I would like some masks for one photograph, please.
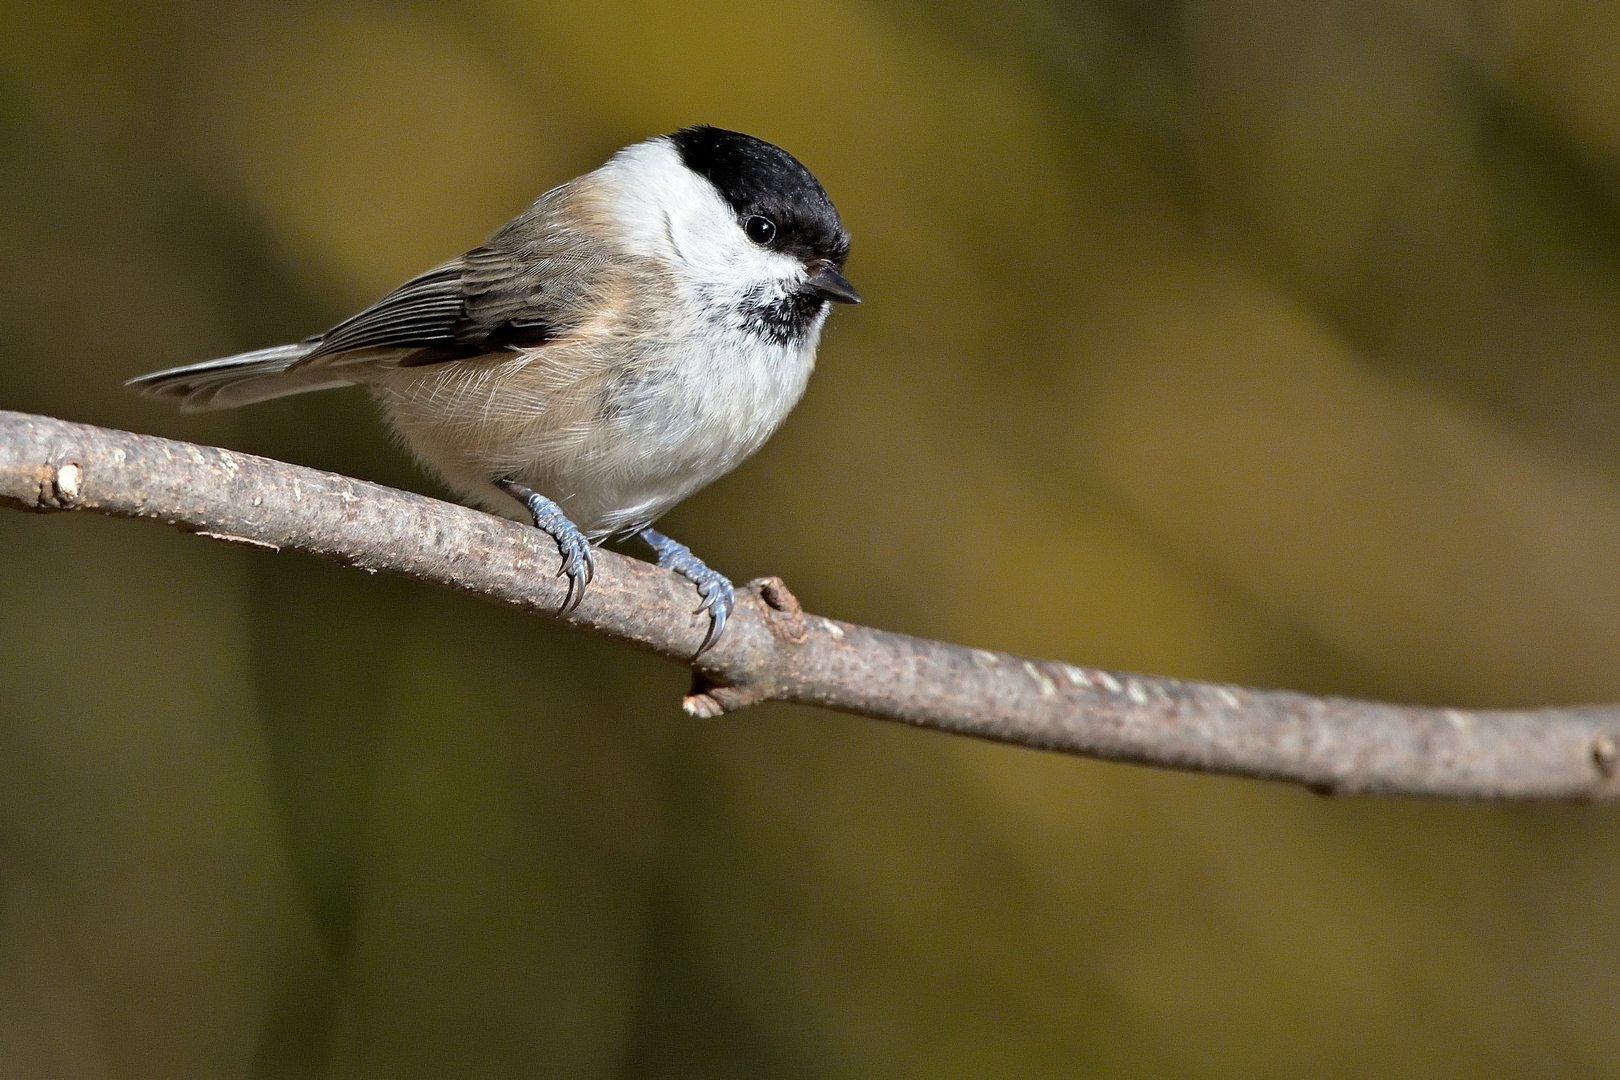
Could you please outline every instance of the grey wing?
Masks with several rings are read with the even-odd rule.
[[[517,348],[531,348],[562,337],[584,322],[610,260],[597,242],[559,225],[549,203],[557,193],[550,193],[481,246],[402,285],[365,310],[332,328],[297,366],[337,367],[349,362],[376,360],[378,352],[394,353],[389,362],[404,367],[434,364]]]
[[[568,187],[549,191],[479,248],[407,282],[355,316],[302,343],[279,346],[141,376],[126,384],[145,395],[179,400],[183,411],[218,409],[362,381],[361,365],[416,366],[441,363],[516,348],[534,347],[569,334],[594,309],[617,260],[567,222]]]

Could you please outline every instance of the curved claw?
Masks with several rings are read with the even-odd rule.
[[[693,582],[699,592],[701,600],[696,612],[709,611],[711,625],[694,657],[702,655],[717,641],[735,604],[734,586],[725,576],[711,569],[683,545],[666,537],[650,528],[643,528],[637,535],[655,551],[657,565],[676,572]]]
[[[511,480],[498,480],[495,485],[524,504],[529,511],[535,527],[548,534],[557,544],[562,560],[557,576],[568,576],[568,588],[558,613],[567,615],[577,609],[582,601],[586,587],[594,577],[594,561],[589,540],[566,516],[555,502],[523,485]]]
[[[708,650],[718,639],[735,604],[734,588],[728,579],[711,570],[714,579],[698,585],[702,600],[698,608],[699,613],[708,608],[710,615],[710,628],[695,655],[700,655]]]
[[[594,560],[591,554],[588,541],[575,529],[570,536],[553,534],[563,560],[557,576],[567,575],[568,579],[568,590],[560,611],[565,614],[576,610],[583,599],[586,586],[594,577]]]

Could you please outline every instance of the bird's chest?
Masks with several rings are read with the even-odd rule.
[[[779,343],[739,334],[698,330],[646,350],[614,377],[604,398],[605,419],[616,440],[631,444],[659,465],[726,471],[758,448],[779,425],[801,397],[813,367],[815,336],[791,343]]]

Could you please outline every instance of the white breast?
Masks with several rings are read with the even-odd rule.
[[[801,342],[780,346],[717,321],[693,320],[692,326],[660,347],[644,352],[637,376],[614,390],[609,403],[611,416],[574,461],[576,473],[566,480],[576,501],[594,505],[606,532],[646,524],[689,495],[731,471],[760,448],[801,398],[812,370],[821,322]]]

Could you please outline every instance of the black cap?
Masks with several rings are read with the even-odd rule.
[[[738,215],[739,223],[759,215],[775,226],[773,237],[765,246],[810,262],[823,260],[842,268],[851,244],[837,213],[819,182],[798,160],[780,148],[752,136],[704,125],[683,129],[668,136],[688,168],[709,180]]]

